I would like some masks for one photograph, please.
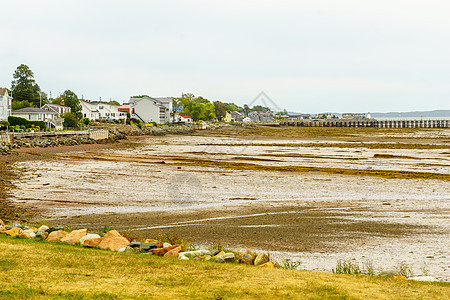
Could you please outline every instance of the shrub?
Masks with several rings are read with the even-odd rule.
[[[19,125],[28,125],[28,120],[27,120],[24,118],[12,116],[9,116],[8,118],[8,122],[9,122],[11,126]]]
[[[5,129],[9,127],[10,125],[11,124],[7,121],[0,121],[0,129]]]
[[[90,121],[91,122],[89,118],[83,118],[82,120],[81,118],[81,123],[82,123],[87,126],[88,125],[90,125]]]
[[[63,126],[66,127],[77,127],[78,123],[78,119],[75,113],[71,112],[69,112],[61,115],[62,118],[64,118]]]
[[[28,127],[34,127],[32,126],[36,127],[36,126],[44,129],[46,128],[46,124],[42,121],[28,121]]]

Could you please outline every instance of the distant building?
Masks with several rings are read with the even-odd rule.
[[[227,123],[231,123],[232,119],[231,114],[228,112],[226,112],[226,114],[224,118],[223,119],[224,122]]]
[[[183,122],[184,123],[192,123],[192,117],[184,114],[178,113],[176,113],[175,116],[175,122],[179,123]]]
[[[101,102],[94,102],[82,100],[81,99],[80,103],[82,107],[82,112],[83,118],[88,118],[92,120],[100,120],[121,121],[125,121],[127,116],[125,112],[119,112],[118,107],[120,106]]]
[[[129,101],[130,110],[131,118],[135,118],[141,120],[142,122],[149,123],[154,122],[160,124],[166,124],[171,122],[171,118],[170,118],[173,107],[173,103],[172,98],[168,97],[164,98],[159,98],[145,97],[135,98],[131,97]]]
[[[66,106],[54,104],[46,104],[41,107],[41,109],[42,109],[57,113],[58,115],[58,117],[62,114],[66,113],[71,112],[71,108]]]
[[[235,121],[236,122],[242,122],[245,116],[241,113],[237,111],[233,111],[232,113],[231,111],[231,119]]]
[[[7,121],[9,115],[10,117],[11,113],[11,104],[12,99],[11,95],[10,97],[6,88],[0,88],[0,121]]]
[[[63,129],[63,123],[64,119],[59,117],[59,113],[39,108],[30,107],[26,107],[18,110],[12,111],[12,116],[23,118],[29,121],[41,121],[45,123],[47,127],[59,129]]]
[[[363,113],[343,113],[342,115],[342,119],[362,119],[366,118],[366,115]]]

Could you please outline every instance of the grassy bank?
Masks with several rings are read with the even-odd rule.
[[[286,298],[311,299],[448,299],[450,295],[450,285],[446,283],[423,283],[407,281],[400,279],[388,279],[358,275],[336,275],[332,274],[256,267],[252,266],[191,261],[183,261],[152,256],[121,253],[18,239],[0,236],[0,299],[36,298],[47,299],[63,298],[80,299],[118,299],[122,298],[171,299],[199,298],[218,299]]]

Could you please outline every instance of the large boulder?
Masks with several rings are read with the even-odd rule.
[[[88,234],[80,238],[79,243],[83,246],[85,241],[90,239],[101,238],[100,235],[96,234]]]
[[[170,250],[163,255],[164,257],[169,258],[177,258],[179,254],[179,252],[183,249],[181,248],[183,247],[179,246],[175,248],[174,248],[171,250]]]
[[[182,247],[182,245],[174,245],[172,246],[161,248],[152,249],[149,251],[155,255],[162,256],[171,250],[176,248],[178,247]]]
[[[103,249],[109,249],[113,251],[117,251],[122,248],[127,246],[131,243],[126,238],[122,236],[115,230],[111,230],[105,234],[98,246]]]
[[[56,226],[53,226],[45,230],[50,236],[50,232],[51,233],[55,231],[58,231],[63,230],[63,227],[59,225],[54,225]]]
[[[44,232],[49,229],[49,227],[45,225],[43,225],[39,227],[38,230],[39,231],[44,231]]]
[[[229,262],[234,262],[235,258],[235,257],[234,253],[227,253],[223,254],[216,256],[215,260],[220,263]]]
[[[10,236],[15,237],[19,235],[21,233],[22,229],[17,227],[13,227],[15,228],[12,228],[8,230],[4,231],[4,233]]]
[[[46,240],[49,242],[60,242],[61,240],[62,239],[68,235],[68,233],[62,230],[58,230],[56,231],[52,231],[48,236]]]
[[[28,230],[24,230],[20,233],[19,237],[22,238],[32,238],[36,237],[36,235],[34,231],[35,230],[29,229]]]
[[[98,247],[100,243],[102,240],[102,238],[98,237],[100,238],[91,238],[84,240],[82,245],[86,247],[90,247],[90,248],[94,247]]]
[[[254,261],[254,265],[261,265],[266,263],[269,262],[269,255],[265,253],[261,253],[257,255]]]
[[[68,234],[68,235],[61,239],[61,242],[66,243],[71,245],[75,245],[76,243],[80,241],[81,238],[87,235],[87,229],[81,229],[77,230],[74,230]]]

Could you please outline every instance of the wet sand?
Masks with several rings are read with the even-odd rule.
[[[450,220],[450,182],[444,178],[450,174],[449,132],[444,130],[420,130],[400,132],[380,131],[376,133],[360,130],[333,136],[320,135],[306,136],[302,129],[290,129],[257,130],[236,129],[199,133],[193,136],[144,137],[132,138],[112,146],[22,150],[13,163],[13,167],[21,170],[22,176],[13,192],[15,203],[23,209],[38,212],[38,217],[50,222],[97,229],[107,226],[129,231],[137,236],[177,235],[195,244],[204,245],[219,243],[238,248],[249,247],[253,249],[270,250],[276,258],[302,258],[301,268],[316,270],[331,271],[338,259],[372,260],[377,270],[390,269],[403,262],[409,264],[417,276],[426,273],[446,281],[450,281]],[[325,168],[338,168],[348,170],[373,170],[441,174],[443,179],[429,179],[425,178],[402,179],[385,176],[354,176],[327,172]],[[313,167],[309,172],[275,171],[272,167]],[[359,143],[378,143],[380,147],[366,147]],[[319,145],[338,142],[338,147],[323,147]],[[410,146],[391,148],[393,144],[409,144]],[[258,165],[258,169],[249,169],[246,164]],[[427,145],[440,145],[427,150]]]

